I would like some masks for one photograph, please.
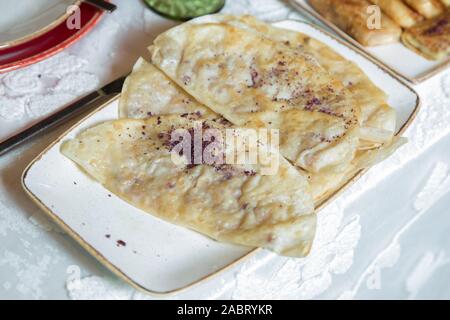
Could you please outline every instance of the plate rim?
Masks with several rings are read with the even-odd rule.
[[[289,2],[293,7],[298,9],[302,12],[319,21],[331,29],[348,42],[349,44],[374,63],[383,65],[384,68],[390,70],[391,72],[413,84],[417,85],[422,83],[448,68],[450,65],[450,57],[446,58],[436,66],[414,77],[410,77],[395,69],[371,53],[366,50],[366,48],[334,24],[326,19],[318,12],[305,6],[302,2],[302,0],[289,0]]]
[[[117,276],[137,290],[156,297],[169,297],[183,292],[191,288],[207,281],[221,274],[237,265],[263,249],[255,248],[221,268],[200,278],[189,284],[176,289],[165,291],[156,291],[144,287],[129,277],[118,267],[108,260],[89,243],[73,230],[54,212],[49,208],[28,188],[26,180],[29,170],[51,149],[83,123],[95,114],[108,106],[120,97],[122,93],[112,94],[107,100],[67,129],[47,147],[34,158],[25,168],[21,176],[21,185],[25,192],[37,206],[41,208],[50,218],[90,254]],[[402,135],[414,121],[421,107],[421,99],[417,92],[406,82],[390,70],[373,61],[369,61],[375,64],[384,72],[399,82],[416,96],[416,104],[412,112],[396,134],[396,136]],[[327,198],[317,203],[316,214],[327,205],[334,200],[349,187],[353,184],[371,168],[367,168],[358,171],[346,181],[335,189]],[[285,19],[271,23],[291,22],[308,25],[332,38],[356,53],[362,55],[357,51],[346,42],[325,30],[309,22],[301,21],[290,19]]]
[[[56,45],[47,49],[48,50],[43,51],[17,61],[14,61],[0,66],[0,74],[2,74],[26,67],[33,64],[37,63],[50,57],[62,51],[78,41],[88,33],[100,20],[104,13],[100,10],[97,10],[90,20],[85,23],[78,32],[71,35]],[[10,48],[1,48],[0,51],[8,49],[14,49],[14,46]],[[45,32],[39,36],[45,36],[46,34]],[[54,29],[52,29],[46,32],[49,33]],[[61,23],[55,27],[55,28],[62,24]],[[30,40],[30,41],[35,40],[35,38]],[[80,6],[84,4],[81,2]],[[21,44],[28,44],[25,42]]]
[[[68,18],[72,14],[66,11],[61,15],[57,18],[45,26],[38,30],[27,34],[21,37],[11,40],[0,42],[0,50],[10,48],[24,43],[32,40],[49,31],[57,26]],[[72,0],[71,6],[77,6],[79,7],[82,1],[80,0]]]

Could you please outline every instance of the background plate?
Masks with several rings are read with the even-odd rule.
[[[23,176],[23,187],[35,202],[87,250],[118,275],[136,287],[155,294],[173,293],[186,288],[222,271],[247,257],[254,249],[219,243],[194,232],[165,222],[151,215],[144,213],[113,195],[86,175],[71,161],[62,155],[59,150],[62,142],[75,136],[87,128],[106,120],[116,119],[118,112],[118,101],[116,96],[98,110],[83,120],[61,137],[29,165]],[[389,94],[389,103],[398,111],[398,131],[403,130],[410,124],[419,107],[419,99],[416,93],[401,81],[352,49],[342,42],[313,26],[305,23],[290,21],[285,21],[275,24],[280,27],[300,31],[328,44],[345,57],[354,61],[367,73],[373,81]],[[126,246],[118,246],[118,240],[126,241]]]
[[[0,0],[0,48],[10,47],[30,40],[48,31],[62,22],[69,16],[67,10],[70,6],[81,2],[76,0],[21,0],[17,1],[7,0]]]
[[[299,9],[314,19],[319,21],[327,26],[355,47],[364,52],[371,59],[373,59],[391,70],[397,75],[413,83],[419,83],[424,81],[435,75],[450,66],[450,57],[443,61],[431,61],[424,58],[406,47],[401,42],[397,43],[373,47],[364,47],[350,36],[346,33],[320,15],[308,2],[308,0],[290,0],[293,6]]]
[[[102,11],[86,3],[80,4],[80,20],[81,24],[80,29],[69,29],[64,21],[54,28],[47,32],[31,40],[15,46],[6,48],[0,49],[0,73],[11,71],[20,68],[36,63],[53,55],[61,51],[76,42],[96,25],[103,13]]]

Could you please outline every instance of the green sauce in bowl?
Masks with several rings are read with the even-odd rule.
[[[218,12],[222,9],[225,3],[225,0],[143,0],[151,9],[160,14],[169,18],[179,20],[188,20],[197,17]]]

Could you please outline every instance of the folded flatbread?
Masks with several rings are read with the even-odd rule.
[[[311,56],[250,31],[227,24],[219,23],[197,23],[193,22],[181,25],[162,34],[156,39],[152,48],[152,62],[181,87],[198,101],[237,125],[257,128],[262,127],[280,130],[280,152],[296,165],[310,172],[316,172],[332,168],[338,170],[353,159],[358,143],[359,106],[349,98],[350,94],[343,84],[323,69]]]
[[[211,148],[211,155],[215,155],[220,146],[209,147],[220,140],[214,132],[215,141],[206,133],[215,129],[225,137],[225,129],[232,129],[230,123],[215,119],[204,119],[196,114],[152,117],[146,120],[122,119],[103,123],[87,130],[74,139],[64,142],[61,151],[106,188],[134,206],[165,220],[197,231],[217,240],[252,247],[262,247],[287,256],[305,256],[309,251],[314,237],[316,218],[307,180],[283,158],[279,156],[279,169],[272,175],[263,175],[263,165],[244,162],[234,165],[202,159],[199,163],[190,161],[193,155],[176,149],[180,140],[175,134],[203,130],[201,146],[203,152]],[[222,150],[227,156],[236,152],[225,143]],[[237,130],[234,135],[246,138],[246,131]]]
[[[438,0],[404,0],[406,4],[407,4],[417,11],[419,13],[425,17],[429,19],[439,15],[442,14],[445,8],[443,4]]]
[[[204,116],[214,114],[212,110],[200,104],[154,66],[143,59],[139,58],[134,67],[132,72],[125,81],[119,102],[119,117],[124,118],[144,119],[156,115],[168,115],[173,114],[196,113]]]
[[[387,15],[402,27],[409,28],[415,25],[419,22],[423,20],[422,16],[413,10],[401,0],[369,0],[374,4],[379,6],[384,12]]]
[[[402,31],[399,25],[393,21],[386,15],[382,12],[380,18],[381,28],[368,28],[368,22],[371,17],[371,13],[368,9],[372,4],[366,0],[309,0],[310,5],[326,19],[348,34],[364,46],[376,46],[385,44],[398,42]]]
[[[427,20],[405,31],[402,37],[403,43],[408,47],[426,58],[432,60],[442,60],[446,58],[450,55],[450,10],[447,10],[445,13],[432,19]]]
[[[269,24],[263,22],[251,16],[238,16],[216,15],[213,19],[225,23],[229,23],[242,28],[253,30],[265,36],[277,41],[282,42],[289,47],[310,55],[328,72],[337,79],[342,82],[350,93],[351,98],[356,104],[360,106],[360,124],[362,128],[360,132],[360,147],[367,149],[379,146],[379,144],[389,142],[393,136],[396,128],[396,111],[387,104],[387,95],[370,80],[357,64],[341,56],[331,48],[323,43],[300,32],[277,28]],[[371,136],[370,132],[374,132]]]

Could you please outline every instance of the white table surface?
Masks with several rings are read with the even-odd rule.
[[[375,167],[359,182],[343,194],[339,199],[319,213],[318,236],[311,255],[305,259],[287,259],[263,252],[212,280],[172,298],[227,298],[257,299],[274,298],[301,299],[372,298],[377,299],[450,298],[450,72],[448,71],[415,88],[423,100],[422,109],[412,127],[406,132],[411,142],[385,162]],[[20,176],[27,164],[45,147],[70,125],[65,125],[36,138],[0,158],[0,299],[152,299],[119,280],[48,220],[21,190]],[[147,46],[158,33],[174,25],[172,21],[159,17],[146,8],[140,0],[115,0],[119,7],[115,13],[105,16],[96,28],[79,42],[50,60],[23,70],[0,76],[0,107],[19,106],[20,114],[0,114],[0,137],[7,135],[13,128],[37,119],[37,114],[54,111],[59,106],[129,71],[137,57],[145,54]],[[303,18],[281,0],[229,0],[224,11],[239,14],[249,13],[268,21]]]

